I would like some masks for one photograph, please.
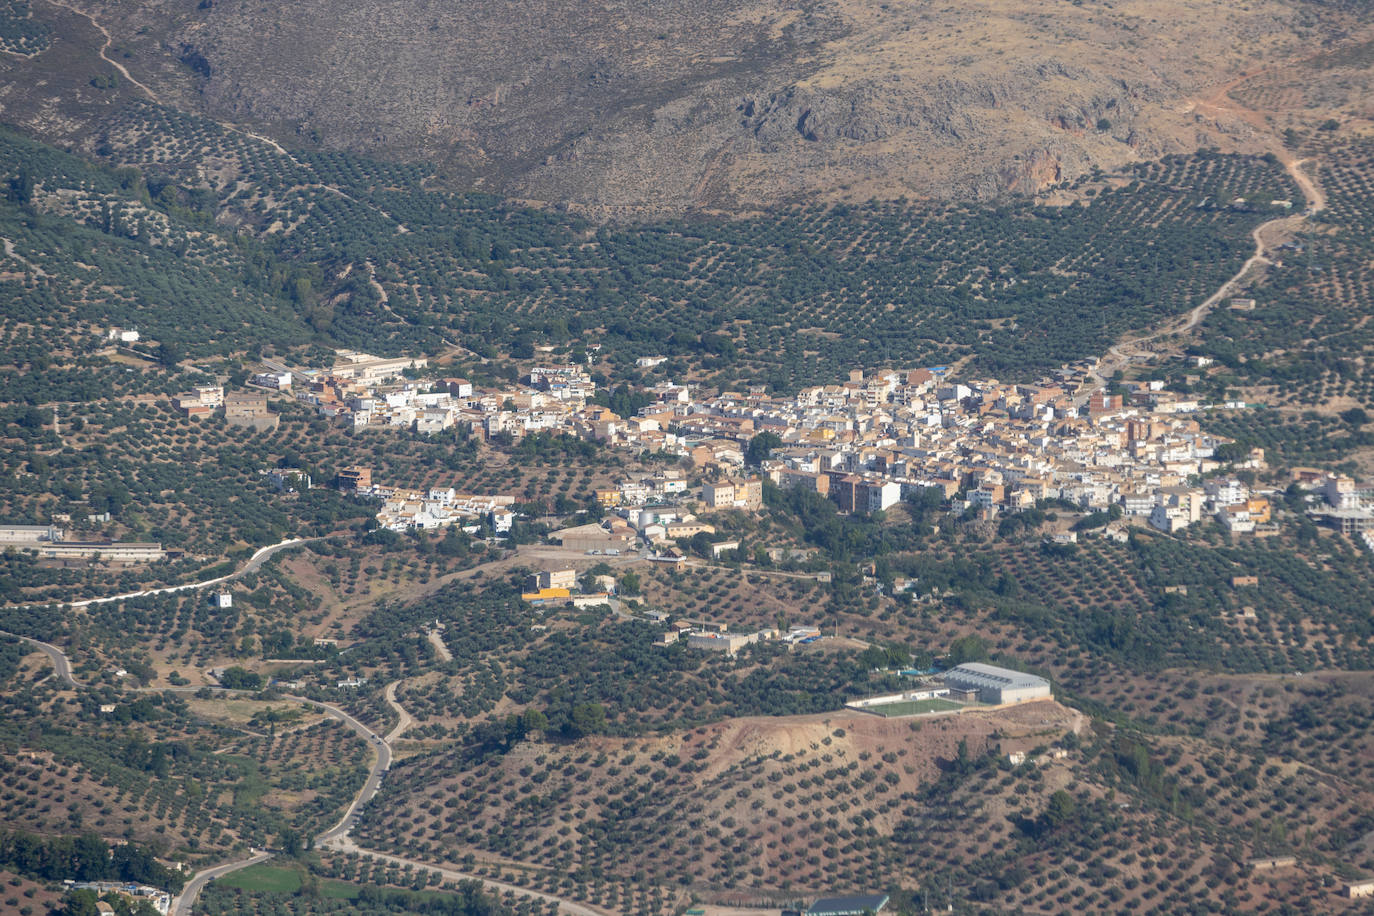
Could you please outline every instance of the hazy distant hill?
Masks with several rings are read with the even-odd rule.
[[[716,207],[734,210],[804,195],[834,198],[985,197],[1007,189],[1031,191],[1090,170],[1211,145],[1257,152],[1255,127],[1196,106],[1190,97],[1249,69],[1316,50],[1352,14],[1336,6],[1284,0],[1237,4],[1228,0],[1034,0],[963,2],[820,0],[620,0],[476,0],[461,4],[416,0],[268,3],[257,0],[113,2],[86,7],[114,33],[114,50],[138,78],[184,107],[267,129],[290,145],[314,145],[436,161],[459,181],[519,198],[570,204],[598,213]]]

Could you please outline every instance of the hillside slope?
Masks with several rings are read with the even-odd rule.
[[[268,130],[287,143],[435,161],[460,184],[609,215],[711,208],[737,210],[804,197],[856,200],[899,197],[984,198],[1007,190],[1031,192],[1093,169],[1213,145],[1255,153],[1266,148],[1262,129],[1192,105],[1192,96],[1241,72],[1309,54],[1342,25],[1340,10],[1296,0],[1267,0],[1242,6],[1218,0],[1127,0],[1118,3],[990,0],[947,6],[926,2],[860,3],[850,0],[728,0],[597,3],[473,2],[456,11],[425,0],[376,0],[344,7],[318,0],[282,5],[226,0],[198,4],[113,1],[84,7],[114,36],[112,50],[136,78],[181,107]]]

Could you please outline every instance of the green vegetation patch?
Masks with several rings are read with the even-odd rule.
[[[51,43],[51,27],[45,22],[34,18],[31,4],[26,0],[0,0],[0,51],[27,56],[37,54],[47,49]]]
[[[1297,194],[1275,159],[1202,153],[1139,165],[1125,183],[1072,207],[1038,207],[1028,202],[924,208],[898,203],[780,209],[761,218],[673,220],[640,225],[594,227],[575,217],[513,206],[491,197],[436,189],[424,166],[383,164],[340,153],[284,155],[257,140],[156,106],[139,103],[111,117],[105,151],[155,213],[125,203],[81,217],[108,233],[174,245],[210,215],[244,228],[223,256],[256,259],[245,281],[274,300],[273,309],[338,344],[386,352],[443,349],[452,341],[487,357],[534,358],[536,344],[553,344],[575,359],[595,343],[612,377],[639,378],[634,359],[652,354],[669,357],[657,372],[673,378],[694,370],[722,385],[751,380],[785,390],[844,377],[851,367],[945,363],[968,357],[979,370],[1020,378],[1102,351],[1121,333],[1182,313],[1210,294],[1251,252],[1250,230],[1275,214],[1270,202]],[[229,164],[207,197],[197,165],[210,153]]]
[[[503,902],[486,894],[479,882],[465,881],[442,890],[423,890],[432,881],[430,874],[379,866],[372,872],[365,861],[363,870],[370,871],[375,884],[352,883],[322,877],[318,868],[291,868],[256,865],[213,882],[203,893],[198,909],[226,916],[257,916],[270,913],[297,916],[372,916],[379,913],[445,916],[513,916],[546,912],[544,907],[524,898],[508,898]],[[393,886],[398,882],[410,883],[409,889]]]
[[[220,884],[245,890],[272,893],[294,893],[302,887],[301,875],[297,869],[257,864],[217,879]]]
[[[871,712],[889,718],[918,715],[936,712],[946,712],[965,708],[962,704],[938,698],[924,700],[898,702],[869,707],[865,711]]]

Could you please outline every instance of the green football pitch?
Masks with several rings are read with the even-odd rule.
[[[887,717],[898,717],[916,715],[926,713],[956,710],[963,708],[962,704],[938,698],[915,701],[903,701],[868,707],[867,711]]]

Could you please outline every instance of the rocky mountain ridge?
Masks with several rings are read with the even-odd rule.
[[[1209,146],[1255,152],[1274,142],[1253,124],[1195,110],[1190,100],[1241,71],[1301,56],[1350,25],[1352,12],[1303,0],[1262,0],[1242,6],[1223,0],[978,0],[953,6],[920,0],[873,3],[854,0],[551,0],[475,1],[459,8],[428,0],[376,0],[344,5],[315,0],[283,5],[253,0],[77,0],[81,9],[106,26],[129,71],[173,104],[269,133],[286,145],[431,161],[454,184],[610,217],[706,210],[741,212],[791,200],[888,198],[985,199],[1007,192],[1034,193],[1092,170]]]

